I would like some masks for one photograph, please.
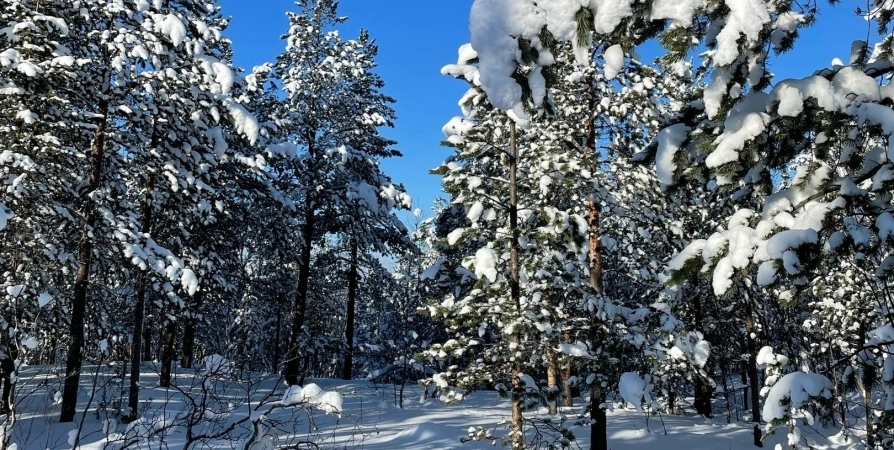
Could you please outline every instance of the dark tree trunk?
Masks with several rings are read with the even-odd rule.
[[[143,330],[143,338],[142,336],[143,346],[142,350],[143,354],[142,359],[145,361],[152,361],[152,340],[154,316],[152,313],[152,303],[150,300],[145,306],[145,320]]]
[[[756,341],[753,336],[756,331],[754,324],[753,312],[750,300],[746,300],[745,330],[748,355],[748,373],[750,385],[751,402],[752,410],[752,421],[754,425],[753,435],[754,439],[754,445],[758,447],[763,447],[761,438],[760,425],[761,420],[759,404],[759,387],[758,372],[756,360],[757,354]]]
[[[303,233],[303,244],[299,272],[298,286],[292,312],[292,325],[285,370],[285,380],[288,385],[298,385],[301,372],[301,356],[302,352],[299,347],[304,331],[307,295],[310,275],[315,216],[313,209],[313,202],[308,199],[305,206],[307,210],[305,217],[305,225]]]
[[[605,393],[599,383],[594,383],[591,387],[591,400],[590,411],[592,423],[591,426],[591,450],[608,450],[607,437],[607,417],[606,410],[601,406],[605,401]]]
[[[195,358],[195,343],[196,331],[198,323],[197,315],[202,305],[204,299],[205,291],[201,289],[193,296],[191,308],[193,310],[188,313],[184,325],[184,332],[182,340],[181,355],[181,367],[186,368],[190,367],[194,364]]]
[[[140,378],[143,329],[145,313],[145,295],[148,272],[141,269],[137,276],[136,287],[136,300],[134,308],[134,319],[131,348],[131,366],[128,407],[130,411],[125,417],[126,423],[135,420],[138,416],[139,392],[139,382]],[[154,174],[149,172],[143,207],[141,230],[148,235],[151,231],[153,207]],[[153,135],[153,149],[155,146],[155,135]]]
[[[162,363],[159,385],[162,387],[170,387],[171,385],[174,354],[174,350],[177,327],[176,322],[168,320],[168,322],[165,327],[162,342],[163,346],[161,354],[161,365]]]
[[[281,302],[277,300],[276,319],[276,325],[274,341],[273,345],[272,364],[273,371],[279,371],[280,360],[281,336],[282,321]]]
[[[314,195],[309,191],[305,197],[305,222],[303,231],[301,257],[299,271],[298,284],[292,311],[292,324],[284,374],[286,385],[296,385],[304,379],[301,369],[302,351],[300,347],[304,331],[307,298],[311,268],[312,247],[314,243],[316,207]],[[308,145],[308,151],[311,162],[315,156],[315,145]],[[311,164],[308,170],[313,171],[315,167]]]
[[[342,378],[349,381],[352,378],[354,329],[355,325],[355,312],[358,283],[358,247],[356,239],[352,239],[351,246],[351,258],[349,276],[346,323],[346,343],[345,341],[346,349]]]
[[[696,376],[694,382],[695,397],[693,406],[698,414],[706,418],[713,418],[713,402],[712,402],[714,391],[711,380],[700,376]],[[704,309],[701,297],[698,294],[693,297],[694,302],[695,324],[695,330],[705,335],[704,320]],[[711,366],[709,362],[706,362],[704,370],[710,375],[709,371]]]
[[[78,253],[78,263],[71,308],[71,317],[69,329],[70,340],[66,361],[66,377],[64,383],[60,420],[64,423],[74,421],[83,356],[84,328],[89,280],[93,249],[93,237],[91,237],[97,218],[96,206],[90,198],[91,194],[99,189],[105,158],[104,151],[106,135],[108,102],[102,99],[98,109],[102,115],[98,122],[93,138],[90,159],[89,183],[82,195],[82,209],[84,220]]]
[[[194,362],[195,342],[195,338],[197,322],[196,318],[190,316],[185,320],[181,352],[181,367],[188,368],[192,366]]]

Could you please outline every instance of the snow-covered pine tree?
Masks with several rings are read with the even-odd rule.
[[[286,51],[278,57],[271,74],[285,94],[280,112],[273,115],[280,121],[276,145],[294,149],[296,156],[277,169],[277,190],[287,195],[303,217],[298,221],[300,225],[298,285],[291,313],[292,323],[285,371],[288,384],[297,384],[301,371],[301,342],[305,335],[308,301],[308,288],[312,270],[311,259],[315,244],[329,231],[338,231],[337,220],[333,220],[342,210],[337,207],[348,199],[349,185],[360,186],[361,181],[386,193],[392,191],[394,195],[386,195],[381,203],[390,207],[405,203],[398,189],[374,173],[364,176],[342,177],[354,157],[373,159],[397,155],[390,141],[378,134],[377,127],[390,125],[395,115],[389,104],[394,101],[380,92],[383,82],[374,72],[376,47],[365,31],[355,40],[343,39],[336,28],[347,20],[337,15],[337,2],[332,0],[306,1],[296,1],[299,13],[289,13],[290,29],[283,37],[286,42]]]

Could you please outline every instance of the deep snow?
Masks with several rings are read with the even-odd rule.
[[[475,392],[461,405],[446,406],[438,399],[423,399],[423,388],[416,385],[406,385],[403,408],[396,406],[397,387],[389,385],[379,385],[363,380],[350,381],[314,379],[305,382],[318,384],[323,390],[341,394],[343,405],[342,414],[328,414],[317,407],[278,408],[259,423],[261,431],[270,430],[270,436],[250,446],[251,450],[282,448],[358,448],[372,450],[412,449],[475,449],[494,448],[491,441],[462,443],[472,427],[482,427],[499,437],[505,434],[505,422],[509,414],[509,403],[493,392]],[[138,428],[145,434],[149,430],[180,424],[147,440],[138,438],[140,448],[182,449],[187,436],[185,424],[190,418],[190,403],[183,394],[190,393],[201,406],[203,386],[211,394],[204,399],[214,412],[192,415],[200,424],[193,429],[194,435],[218,433],[240,420],[245,421],[224,438],[197,441],[192,448],[216,448],[243,449],[252,429],[251,420],[282,400],[286,389],[275,376],[253,375],[251,381],[237,382],[206,379],[196,370],[178,370],[174,389],[159,388],[155,364],[146,363],[144,367],[141,414],[142,420],[138,426],[131,425],[130,438]],[[58,424],[59,405],[54,402],[61,384],[59,367],[29,367],[22,370],[18,391],[17,418],[10,432],[10,442],[25,450],[70,449],[74,432],[84,419],[78,447],[86,449],[121,448],[107,436],[126,435],[128,426],[106,420],[117,418],[116,411],[125,400],[127,381],[121,364],[85,367],[76,424]],[[647,417],[633,408],[616,403],[609,415],[608,433],[611,450],[680,449],[743,450],[756,448],[751,444],[751,426],[746,423],[726,424],[724,416],[710,421],[689,415]],[[575,448],[589,448],[589,428],[577,423],[584,402],[578,397],[575,408],[562,408],[561,415],[577,437]],[[859,449],[863,447],[836,435],[838,430],[817,430],[809,436],[817,441],[816,449]],[[785,433],[781,432],[765,440],[765,449],[784,442]],[[542,428],[546,410],[541,408],[528,414]],[[89,401],[91,405],[87,415],[82,414]],[[244,403],[251,394],[251,406]]]

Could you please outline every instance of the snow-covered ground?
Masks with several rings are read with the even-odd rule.
[[[143,379],[141,421],[130,425],[118,424],[127,383],[122,366],[85,367],[76,423],[58,424],[58,368],[32,367],[23,369],[18,387],[16,421],[5,420],[9,441],[22,450],[69,449],[75,446],[87,449],[112,449],[128,447],[181,449],[192,435],[192,449],[207,448],[265,450],[283,448],[356,448],[374,450],[411,449],[475,449],[494,448],[491,441],[462,443],[471,428],[480,426],[498,436],[504,435],[510,404],[493,392],[475,392],[461,405],[446,406],[437,399],[424,399],[422,388],[414,385],[405,386],[403,408],[396,405],[396,387],[363,381],[307,380],[323,389],[310,403],[322,403],[317,406],[283,406],[284,387],[276,377],[253,376],[251,382],[227,382],[202,376],[195,370],[179,370],[174,388],[159,388],[154,365],[146,364]],[[609,415],[609,445],[612,450],[679,449],[734,450],[755,448],[751,442],[752,427],[745,423],[726,424],[724,417],[711,421],[689,416],[646,416],[618,403]],[[812,432],[816,449],[863,449],[862,445],[843,439],[836,430],[819,429]],[[563,408],[564,424],[578,437],[573,448],[589,449],[589,429],[578,422],[582,407]],[[545,409],[528,413],[538,428],[547,431]],[[766,439],[766,449],[785,442],[784,432]],[[336,409],[341,401],[340,414],[323,411]],[[260,437],[247,444],[246,439],[253,435]],[[89,402],[89,412],[82,414]]]

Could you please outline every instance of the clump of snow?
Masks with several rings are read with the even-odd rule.
[[[722,30],[716,35],[717,49],[713,56],[713,63],[717,66],[726,66],[732,64],[739,56],[740,39],[744,36],[746,45],[757,41],[766,24],[770,23],[771,19],[765,0],[726,0],[725,2],[730,11]]]
[[[680,26],[686,28],[691,27],[695,9],[702,8],[706,5],[706,0],[655,0],[651,6],[650,20],[664,20],[668,19],[672,21],[672,26]]]
[[[691,129],[683,124],[676,124],[662,130],[655,138],[658,144],[656,155],[656,165],[657,175],[662,184],[667,185],[673,184],[676,167],[674,160],[676,154],[686,140]]]
[[[156,20],[156,24],[155,27],[157,31],[167,36],[175,47],[179,47],[184,41],[187,35],[187,30],[182,21],[174,15],[169,14],[161,20]]]
[[[546,15],[533,0],[475,0],[470,15],[471,44],[479,56],[479,68],[481,84],[491,104],[502,110],[512,110],[520,106],[522,92],[521,88],[512,76],[516,69],[518,62],[516,56],[519,46],[516,37],[535,37],[547,23]]]
[[[556,350],[560,353],[572,356],[579,357],[588,357],[590,356],[587,345],[580,342],[574,343],[565,343],[559,344]]]
[[[331,391],[325,391],[317,384],[311,383],[303,387],[295,385],[289,387],[283,397],[282,404],[287,407],[305,404],[313,405],[328,413],[340,413],[343,409],[343,396],[339,393]]]
[[[184,268],[182,272],[180,281],[183,287],[191,297],[198,291],[199,285],[199,281],[194,271],[188,268]]]
[[[614,79],[623,70],[624,60],[624,51],[618,43],[607,48],[604,52],[605,63],[604,70],[606,79]]]
[[[35,337],[31,336],[26,336],[28,337],[23,338],[21,342],[22,346],[23,346],[29,349],[35,349],[39,346],[39,342]]]
[[[474,127],[474,122],[466,118],[457,116],[451,119],[441,130],[449,142],[456,145],[464,143],[464,135]]]
[[[769,423],[778,419],[783,419],[791,415],[792,411],[805,407],[811,397],[831,398],[832,383],[823,375],[813,373],[795,372],[784,376],[773,385],[768,394],[762,412],[762,419]]]
[[[491,249],[485,247],[480,249],[476,252],[474,264],[475,274],[480,280],[484,276],[492,283],[496,281],[498,273],[496,266],[497,260],[497,254]]]
[[[650,381],[651,377],[647,374],[644,378],[635,372],[629,372],[622,374],[619,383],[619,393],[624,400],[634,406],[638,412],[643,412],[642,405],[645,403],[651,403],[651,390]]]

